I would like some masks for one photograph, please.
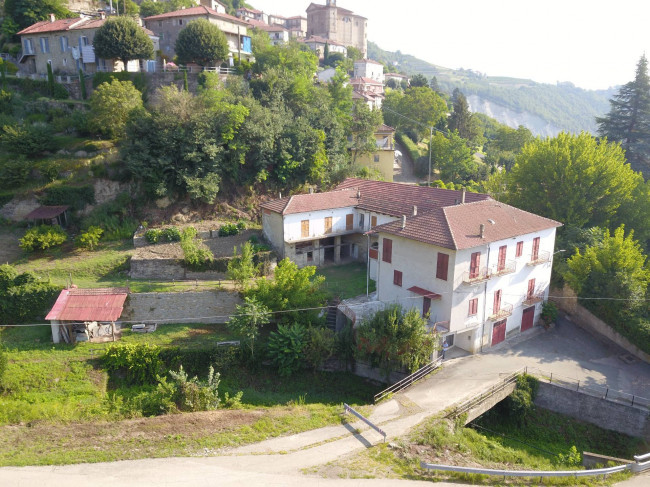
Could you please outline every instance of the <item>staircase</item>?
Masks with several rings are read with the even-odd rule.
[[[338,297],[329,301],[327,313],[326,318],[326,324],[327,328],[331,329],[331,330],[336,332],[337,314],[337,308],[341,301]]]

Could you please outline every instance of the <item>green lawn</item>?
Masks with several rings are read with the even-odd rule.
[[[325,291],[330,295],[346,299],[366,294],[366,286],[368,281],[369,287],[369,292],[374,292],[376,288],[375,281],[371,280],[366,281],[366,264],[355,262],[343,265],[323,267],[317,270],[317,274],[325,276],[326,280],[324,286]]]

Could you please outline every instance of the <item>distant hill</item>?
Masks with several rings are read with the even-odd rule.
[[[609,99],[616,92],[615,88],[604,90],[585,90],[567,82],[555,85],[538,83],[532,80],[484,75],[468,69],[451,69],[435,65],[399,51],[393,52],[385,51],[373,42],[368,42],[368,57],[384,63],[410,75],[420,73],[430,78],[436,76],[440,89],[450,94],[456,87],[466,95],[472,111],[484,113],[512,127],[524,125],[537,135],[555,135],[561,131],[577,132],[584,131],[596,133],[595,116],[601,116],[609,111]]]

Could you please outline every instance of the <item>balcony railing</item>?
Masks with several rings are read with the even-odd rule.
[[[508,261],[501,265],[495,265],[491,271],[491,277],[500,276],[516,272],[516,261]]]
[[[527,262],[527,265],[532,266],[543,264],[550,262],[551,258],[551,253],[547,251],[539,251],[536,255],[532,254],[529,262]]]
[[[525,298],[522,303],[525,306],[530,306],[537,303],[542,302],[544,299],[544,293],[545,292],[541,291],[530,295]]]
[[[466,271],[463,275],[463,282],[467,284],[474,284],[482,282],[487,280],[491,278],[491,270],[486,267],[483,267],[474,272],[470,271]]]
[[[512,315],[513,309],[513,304],[502,303],[500,309],[488,317],[488,321],[498,321],[506,318]]]

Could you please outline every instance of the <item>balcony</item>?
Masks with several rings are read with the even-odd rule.
[[[491,271],[491,277],[496,277],[505,275],[510,274],[516,272],[516,263],[513,259],[513,261],[508,261],[501,265],[495,265]]]
[[[488,321],[498,321],[506,318],[512,315],[513,309],[513,305],[511,304],[503,303],[498,311],[494,313],[488,317]]]
[[[529,295],[523,300],[522,304],[527,307],[543,301],[544,299],[544,291],[540,291],[533,294]]]
[[[463,283],[470,284],[475,284],[483,282],[491,278],[491,270],[486,267],[483,267],[474,272],[470,271],[464,272],[462,277]]]
[[[547,251],[539,251],[536,255],[532,253],[531,258],[527,265],[532,266],[540,265],[547,263],[551,261],[551,253]]]

